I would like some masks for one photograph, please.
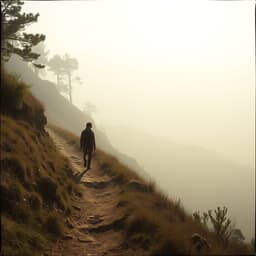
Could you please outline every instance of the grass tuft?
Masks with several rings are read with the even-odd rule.
[[[43,226],[44,229],[49,233],[53,235],[60,236],[64,233],[64,225],[62,221],[60,216],[56,213],[51,213],[47,218]]]
[[[43,198],[47,203],[52,203],[56,200],[57,194],[57,185],[50,177],[44,176],[42,177],[40,177],[37,183],[38,184],[38,188],[39,192]]]

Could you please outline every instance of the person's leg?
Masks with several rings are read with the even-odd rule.
[[[83,154],[84,163],[84,167],[88,166],[87,165],[86,156],[86,149],[84,149]]]
[[[88,164],[87,168],[90,169],[91,161],[92,154],[92,150],[90,148],[87,153],[88,153]]]

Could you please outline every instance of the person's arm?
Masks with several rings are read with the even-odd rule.
[[[84,148],[83,147],[84,135],[82,131],[80,138],[80,149]]]
[[[96,146],[95,139],[95,135],[93,133],[93,141],[94,153],[96,150]]]

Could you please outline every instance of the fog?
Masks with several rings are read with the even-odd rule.
[[[98,128],[104,130],[113,145],[121,152],[134,157],[157,183],[164,190],[172,197],[181,198],[182,203],[191,211],[198,209],[205,210],[221,205],[227,205],[232,216],[249,240],[253,236],[255,201],[254,195],[255,115],[255,52],[254,29],[254,3],[249,1],[113,1],[27,1],[24,6],[24,11],[39,12],[40,16],[38,22],[30,26],[27,31],[46,34],[45,44],[51,55],[68,53],[79,61],[79,69],[76,73],[83,79],[83,85],[74,86],[74,104],[82,110],[85,103],[89,102],[96,106],[96,111],[92,114]],[[179,171],[180,162],[192,163],[193,157],[188,154],[189,150],[198,152],[195,157],[202,156],[204,170],[199,170],[201,166],[191,164],[191,171],[187,172],[188,166]],[[185,152],[181,161],[171,159],[177,150],[180,157]],[[220,166],[212,174],[213,158]],[[55,81],[55,77],[48,72],[45,78]],[[214,183],[224,187],[215,190]],[[227,165],[228,172],[223,174],[224,170]],[[230,171],[234,166],[234,175]],[[208,173],[212,179],[207,180]],[[235,197],[242,200],[233,201]],[[218,181],[222,179],[228,183]]]

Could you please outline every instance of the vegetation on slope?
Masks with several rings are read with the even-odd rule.
[[[41,103],[34,98],[27,89],[28,86],[13,76],[9,75],[2,71],[1,82],[1,141],[0,145],[1,151],[1,196],[2,214],[1,218],[2,232],[2,250],[1,255],[11,256],[20,255],[41,255],[41,251],[45,251],[46,247],[50,247],[50,242],[62,234],[65,228],[63,224],[65,216],[69,215],[72,210],[70,204],[72,197],[79,193],[77,186],[72,179],[71,169],[68,160],[61,156],[57,151],[51,139],[45,131],[44,126],[46,123],[46,119],[43,113],[44,109]]]
[[[206,238],[210,245],[210,249],[202,252],[205,254],[232,254],[249,254],[253,252],[251,247],[243,243],[228,242],[205,225],[194,220],[193,216],[185,211],[179,200],[175,202],[157,189],[154,183],[145,181],[129,168],[123,165],[115,158],[97,149],[95,159],[100,165],[122,188],[122,192],[120,196],[120,201],[116,207],[125,207],[128,217],[124,227],[127,238],[127,246],[143,248],[148,255],[171,255],[176,254],[180,255],[198,253],[194,248],[191,248],[191,235],[197,233]],[[70,132],[52,125],[49,127],[66,139],[72,145],[79,147],[79,138]],[[135,189],[127,185],[133,180],[143,185],[143,189]]]

